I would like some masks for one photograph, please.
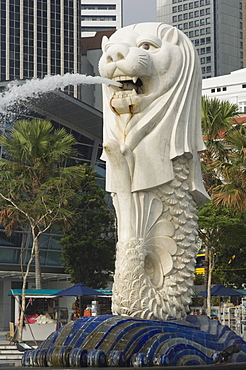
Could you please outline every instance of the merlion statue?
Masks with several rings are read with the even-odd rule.
[[[99,63],[100,76],[121,82],[123,87],[103,86],[104,114],[104,135],[102,159],[106,160],[106,190],[112,193],[113,201],[117,213],[118,231],[118,239],[116,257],[116,266],[113,289],[112,314],[125,315],[147,319],[165,320],[172,317],[183,318],[188,310],[191,299],[194,274],[195,259],[198,249],[196,240],[197,236],[197,223],[196,206],[201,205],[209,199],[202,181],[199,152],[205,149],[202,137],[200,122],[201,79],[200,64],[194,47],[190,40],[178,29],[162,23],[142,23],[119,29],[109,39],[105,37],[102,42],[103,53]]]

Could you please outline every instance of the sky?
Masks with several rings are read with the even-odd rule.
[[[126,26],[132,24],[144,22],[152,22],[150,21],[156,22],[156,8],[157,10],[156,0],[123,0],[123,26]]]

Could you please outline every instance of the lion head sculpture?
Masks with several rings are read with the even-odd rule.
[[[208,199],[201,179],[200,162],[198,152],[205,149],[202,138],[200,122],[201,76],[199,60],[195,48],[189,39],[178,29],[162,23],[143,23],[129,26],[118,30],[110,38],[104,37],[102,44],[103,53],[99,63],[99,70],[102,77],[108,78],[122,83],[122,87],[104,86],[103,90],[104,110],[104,143],[105,149],[110,141],[117,142],[124,152],[126,149],[132,153],[131,168],[131,192],[152,188],[168,182],[173,179],[172,159],[186,154],[190,164],[190,188],[197,203],[201,204]],[[105,150],[102,157],[107,163],[107,174],[106,189],[111,192],[117,192],[110,163],[107,159],[107,154]]]

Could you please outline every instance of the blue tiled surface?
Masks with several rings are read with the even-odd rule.
[[[228,362],[246,362],[246,342],[226,326],[222,326],[219,322],[210,319],[205,316],[188,316],[186,321],[173,320],[161,322],[109,315],[79,318],[76,322],[68,324],[52,334],[35,350],[25,352],[21,363],[26,366],[42,366],[65,367],[69,365],[73,367],[93,366],[98,367],[106,365],[111,367],[126,366],[142,367],[149,366],[175,366],[184,365],[188,366],[214,363],[212,357],[214,353],[219,353],[234,344],[241,344],[240,352],[234,353],[229,357]]]

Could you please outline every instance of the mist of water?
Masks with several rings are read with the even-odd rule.
[[[64,88],[69,85],[92,84],[105,84],[117,86],[121,87],[121,84],[112,80],[104,78],[97,76],[90,76],[79,74],[72,74],[68,73],[64,75],[45,76],[43,79],[34,78],[30,80],[27,80],[24,84],[17,81],[14,81],[7,85],[6,90],[0,94],[0,112],[4,113],[9,106],[28,99],[37,97],[41,94],[53,91],[60,88]]]

